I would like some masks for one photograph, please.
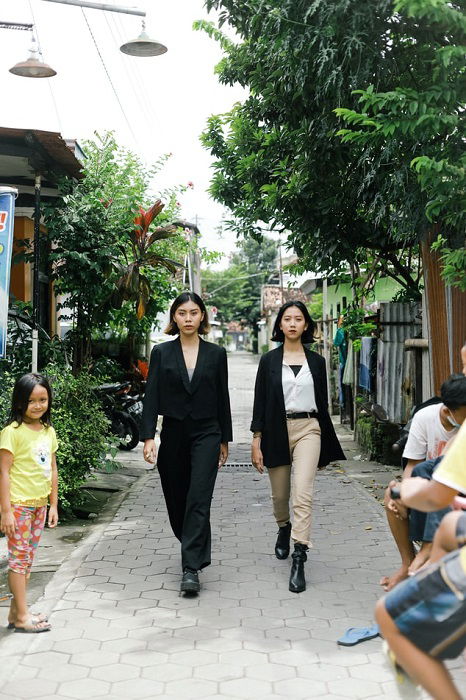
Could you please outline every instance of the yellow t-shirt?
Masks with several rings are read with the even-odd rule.
[[[40,505],[40,501],[46,503],[51,490],[52,482],[52,454],[58,450],[58,444],[54,427],[44,427],[39,431],[33,430],[24,423],[18,426],[15,421],[4,428],[0,434],[0,449],[4,449],[12,453],[14,457],[12,466],[10,470],[10,499],[12,504],[19,504]]]
[[[457,435],[453,440],[445,456],[433,474],[434,480],[459,492],[466,493],[466,422],[464,422]],[[466,546],[463,546],[460,555],[461,564],[466,574]]]

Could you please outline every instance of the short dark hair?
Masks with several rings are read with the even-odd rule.
[[[453,410],[466,405],[466,376],[458,373],[457,374],[453,374],[441,385],[440,394],[443,404],[448,408]]]
[[[198,305],[201,311],[204,315],[198,330],[199,334],[204,335],[208,333],[210,329],[210,325],[207,310],[203,300],[196,292],[186,291],[178,295],[178,296],[171,305],[169,315],[169,322],[164,331],[165,334],[172,335],[177,335],[179,330],[174,319],[174,316],[179,306],[189,301],[191,301]]]
[[[48,408],[41,418],[42,425],[49,427],[51,423],[52,391],[47,378],[41,374],[33,373],[29,373],[22,376],[16,380],[13,390],[9,424],[15,421],[20,425],[23,423],[25,414],[28,408],[28,403],[32,392],[37,385],[41,386],[46,389],[48,396]]]
[[[314,340],[314,333],[316,328],[316,324],[312,319],[307,308],[303,302],[296,300],[292,300],[282,305],[278,313],[273,329],[271,340],[277,342],[284,342],[284,334],[280,327],[281,320],[284,314],[287,309],[294,306],[300,310],[303,315],[308,327],[303,333],[301,337],[301,343],[312,343]]]

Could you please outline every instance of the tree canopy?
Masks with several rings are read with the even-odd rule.
[[[226,270],[214,270],[208,268],[202,272],[203,297],[208,307],[214,306],[218,308],[218,316],[223,322],[236,321],[245,321],[255,332],[257,323],[261,315],[261,285],[267,281],[270,275],[276,269],[277,245],[272,239],[265,237],[260,243],[252,239],[244,240],[238,243],[238,251],[231,256],[230,264]]]
[[[149,169],[133,153],[119,147],[111,133],[84,144],[85,159],[82,179],[78,182],[65,179],[62,183],[62,198],[46,210],[45,215],[55,291],[65,297],[60,307],[72,322],[73,366],[78,370],[89,356],[91,337],[97,333],[101,335],[112,327],[123,327],[128,334],[144,336],[153,324],[156,316],[174,295],[175,287],[173,257],[183,261],[188,244],[181,235],[170,241],[174,228],[168,226],[177,216],[176,192],[172,191],[162,193],[166,208],[150,194],[151,181],[164,162],[163,158]],[[140,211],[149,204],[153,205],[148,212]]]
[[[399,265],[401,251],[409,251],[427,236],[433,221],[451,211],[451,189],[444,183],[447,167],[465,168],[459,154],[453,155],[464,137],[459,126],[464,74],[459,65],[464,35],[464,1],[420,0],[374,0],[368,3],[348,0],[207,0],[207,8],[219,10],[220,25],[228,22],[242,40],[235,44],[210,23],[200,22],[196,25],[221,41],[225,56],[216,68],[221,83],[238,83],[250,90],[249,97],[226,114],[211,117],[202,139],[217,161],[210,189],[214,198],[231,208],[234,216],[233,226],[248,236],[259,236],[264,225],[286,231],[303,268],[330,273],[338,272],[342,266],[364,264],[368,249],[381,269],[395,269],[407,288],[417,285],[407,265]],[[452,216],[445,220],[449,241],[460,228],[460,220]],[[396,114],[404,109],[418,122],[416,128],[408,128]],[[451,146],[443,174],[436,162],[445,145]],[[380,121],[384,109],[389,111],[389,119],[380,127],[370,123],[376,110]],[[437,173],[438,190],[447,189],[433,205],[432,178]],[[353,127],[367,138],[352,137]],[[436,94],[434,88],[436,79],[442,80]],[[458,213],[458,195],[453,210]]]

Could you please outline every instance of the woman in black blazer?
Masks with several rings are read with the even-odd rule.
[[[144,442],[144,458],[153,464],[156,459],[156,447],[154,439],[158,415],[164,415],[157,465],[172,529],[181,543],[182,571],[181,592],[196,593],[200,590],[198,571],[211,563],[210,507],[218,469],[225,463],[228,455],[228,442],[232,440],[232,429],[229,396],[226,352],[223,348],[200,339],[199,334],[206,334],[209,329],[207,312],[203,301],[196,293],[182,292],[173,303],[170,310],[170,321],[165,333],[180,336],[176,339],[156,346],[152,350],[142,418],[142,438]]]
[[[280,307],[273,331],[272,340],[282,342],[281,346],[267,353],[261,357],[256,379],[253,415],[251,429],[253,433],[252,450],[252,463],[260,473],[267,467],[271,485],[274,515],[279,527],[275,552],[278,559],[288,558],[291,536],[294,542],[289,588],[293,593],[305,590],[304,564],[310,541],[314,480],[317,468],[325,466],[331,461],[345,458],[335,433],[328,411],[326,371],[324,358],[309,349],[302,343],[312,343],[315,326],[305,305],[298,301],[291,301]],[[290,521],[290,493],[293,513],[293,528]],[[293,493],[291,493],[291,476],[293,464]]]

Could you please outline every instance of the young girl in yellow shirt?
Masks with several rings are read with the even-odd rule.
[[[10,421],[0,434],[0,498],[1,516],[0,529],[8,539],[8,582],[13,597],[8,615],[9,628],[21,633],[38,633],[50,630],[51,626],[43,616],[31,614],[27,606],[26,591],[35,552],[45,525],[47,514],[47,503],[50,498],[48,521],[49,527],[56,527],[58,519],[57,507],[58,483],[55,453],[58,447],[56,435],[50,420],[52,400],[51,388],[47,379],[41,375],[31,373],[23,376],[16,381],[13,391]]]

